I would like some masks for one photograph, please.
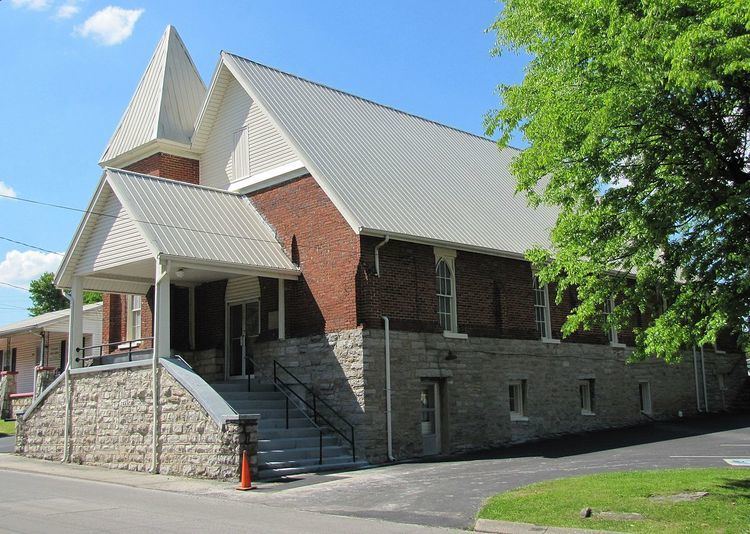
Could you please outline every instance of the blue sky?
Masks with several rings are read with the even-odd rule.
[[[7,0],[0,2],[0,68],[0,192],[12,190],[17,196],[85,208],[100,176],[98,159],[128,102],[158,40],[168,23],[176,27],[207,84],[222,49],[467,131],[483,134],[483,114],[497,105],[496,84],[520,82],[525,58],[510,55],[499,58],[490,57],[493,35],[485,33],[501,6],[492,0],[455,1],[380,0],[376,2],[318,1],[186,1]],[[64,252],[80,219],[80,214],[0,199],[0,235],[54,251]],[[54,270],[60,256],[32,252],[26,247],[0,240],[0,281],[25,286],[45,268]],[[25,292],[0,286],[0,325],[25,317],[29,302]]]

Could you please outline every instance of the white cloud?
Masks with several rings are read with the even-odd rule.
[[[8,196],[13,197],[15,198],[17,195],[14,189],[10,186],[6,184],[2,181],[0,181],[0,195],[4,195]],[[2,198],[1,196],[0,199]]]
[[[28,286],[29,282],[37,278],[45,272],[55,272],[62,260],[62,256],[52,253],[46,253],[32,250],[28,251],[11,250],[6,253],[5,258],[0,264],[0,282],[3,282],[16,285]]]
[[[51,4],[51,0],[11,0],[11,4],[16,8],[22,8],[37,11],[41,11],[49,8]]]
[[[90,17],[81,25],[76,28],[76,33],[83,37],[90,37],[101,44],[108,46],[119,44],[126,40],[132,33],[136,23],[144,11],[144,9],[136,9],[130,10],[114,6],[108,6],[103,9],[95,13]]]
[[[72,17],[77,14],[80,10],[80,8],[75,0],[70,0],[57,8],[55,17],[58,19],[68,19]]]

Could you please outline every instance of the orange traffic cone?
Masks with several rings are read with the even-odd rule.
[[[240,485],[236,487],[237,490],[244,491],[252,490],[257,489],[257,486],[253,486],[252,483],[251,469],[246,450],[242,453],[241,478]]]

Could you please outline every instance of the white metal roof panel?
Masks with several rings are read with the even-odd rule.
[[[66,327],[70,311],[69,309],[64,309],[28,318],[15,322],[0,326],[0,337],[26,332],[43,329],[47,327],[58,326],[58,323],[65,323]],[[85,305],[83,306],[84,318],[89,319],[101,318],[103,304],[101,302]],[[94,333],[86,331],[85,334]]]
[[[223,56],[227,66],[276,123],[356,231],[370,233],[397,235],[522,255],[532,245],[549,246],[549,234],[558,214],[554,208],[544,206],[535,210],[529,207],[524,196],[515,194],[516,182],[509,169],[517,150],[510,148],[500,150],[494,141],[390,108],[277,70],[225,52]]]
[[[241,267],[254,267],[295,274],[299,271],[285,253],[271,229],[245,196],[228,192],[116,169],[106,169],[106,180],[154,249],[159,254],[203,261],[237,265]]]
[[[103,153],[100,162],[107,162],[154,139],[161,139],[189,145],[194,123],[202,105],[206,92],[206,88],[195,67],[184,44],[174,28],[169,25],[160,40],[148,65],[118,126]]]

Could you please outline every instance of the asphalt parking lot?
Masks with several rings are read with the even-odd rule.
[[[266,488],[251,497],[269,505],[341,515],[382,519],[404,523],[471,529],[477,512],[485,499],[495,494],[537,481],[600,472],[677,467],[726,466],[724,458],[750,458],[750,415],[739,416],[717,416],[576,436],[496,450],[457,459],[394,465],[338,475],[311,477],[287,484],[283,489]]]

